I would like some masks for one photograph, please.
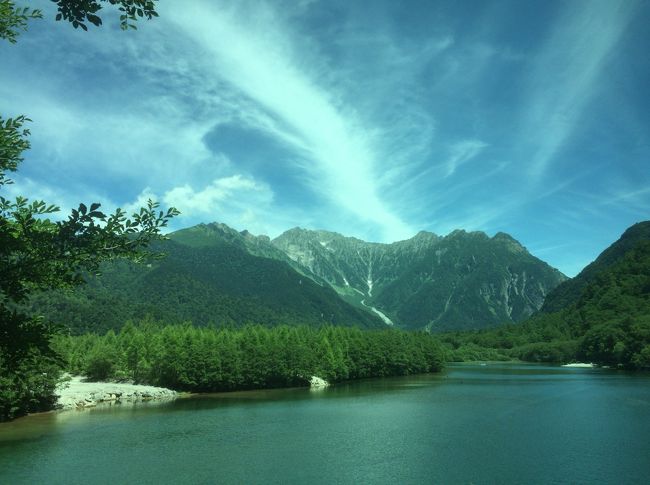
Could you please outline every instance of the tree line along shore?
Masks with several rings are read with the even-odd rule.
[[[109,331],[103,335],[55,336],[52,347],[64,358],[66,370],[74,374],[84,374],[91,380],[126,381],[169,388],[177,391],[210,392],[308,385],[311,376],[318,376],[332,382],[373,377],[396,376],[439,371],[443,366],[444,354],[436,338],[426,333],[408,332],[390,329],[374,331],[345,327],[326,326],[318,328],[303,326],[281,326],[277,327],[251,326],[236,329],[224,328],[202,328],[189,325],[161,325],[146,322],[138,324],[127,322],[119,332]]]

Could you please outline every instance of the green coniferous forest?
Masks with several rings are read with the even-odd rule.
[[[236,329],[204,327],[200,328],[189,325],[161,325],[146,321],[138,324],[128,323],[117,333],[111,330],[101,336],[93,333],[76,336],[57,336],[54,341],[54,347],[64,359],[69,372],[86,375],[93,380],[123,380],[166,387],[181,391],[206,392],[299,386],[305,385],[314,374],[333,382],[372,377],[405,375],[438,371],[443,366],[443,353],[437,339],[428,334],[393,330],[364,331],[357,328],[327,326],[316,328],[305,326],[280,326],[276,327],[250,326]]]

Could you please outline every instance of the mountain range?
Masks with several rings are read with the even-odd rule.
[[[313,231],[296,228],[284,233],[271,242],[304,269],[326,281],[348,302],[371,309],[387,322],[396,324],[403,328],[439,331],[454,329],[480,328],[502,323],[520,322],[540,309],[548,292],[566,279],[564,275],[530,254],[521,244],[505,233],[499,233],[491,238],[482,232],[455,231],[444,237],[423,231],[410,239],[389,244],[372,243],[326,231]]]
[[[102,277],[88,277],[88,284],[73,291],[48,292],[35,297],[31,303],[34,310],[54,322],[66,325],[74,332],[97,331],[120,328],[126,320],[149,317],[171,323],[189,321],[197,325],[242,325],[248,323],[276,324],[287,323],[351,325],[372,328],[394,325],[401,328],[434,331],[480,328],[503,323],[520,322],[541,308],[547,294],[566,279],[560,272],[533,256],[511,236],[501,233],[489,238],[485,233],[457,230],[444,237],[423,231],[410,239],[389,244],[372,243],[330,232],[294,228],[273,239],[235,230],[221,223],[199,224],[173,233],[155,249],[164,251],[167,256],[144,265],[116,262],[104,265]]]
[[[465,360],[512,358],[534,361],[565,362],[578,361],[630,368],[650,368],[650,220],[636,224],[627,229],[619,239],[606,249],[589,265],[574,278],[561,284],[549,293],[541,310],[521,325],[504,326],[486,331],[444,335],[445,343],[449,344],[452,359]]]

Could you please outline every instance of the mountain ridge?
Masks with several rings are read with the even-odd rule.
[[[36,298],[33,303],[35,308],[55,322],[73,321],[72,326],[82,331],[116,328],[127,320],[151,315],[156,319],[177,322],[189,320],[198,325],[214,324],[223,325],[298,323],[356,325],[371,328],[393,325],[408,329],[437,332],[451,329],[478,328],[520,321],[540,309],[546,293],[566,278],[560,272],[533,256],[511,236],[500,232],[491,237],[480,231],[455,230],[445,237],[422,230],[411,238],[391,243],[368,242],[329,231],[293,228],[274,239],[236,230],[221,222],[198,225],[171,233],[158,249],[168,252],[168,257],[143,267],[118,262],[104,267],[104,277],[93,279],[71,296],[61,292]]]
[[[598,255],[596,259],[585,267],[578,275],[562,283],[549,294],[540,311],[544,313],[551,313],[562,309],[577,301],[585,287],[596,277],[598,273],[622,259],[629,250],[633,248],[641,241],[650,240],[650,221],[641,221],[627,228],[619,238]]]
[[[385,314],[403,327],[442,331],[450,328],[477,327],[520,321],[539,310],[547,292],[567,278],[557,270],[531,255],[514,237],[501,232],[492,237],[480,231],[455,230],[444,237],[422,230],[412,238],[391,243],[369,242],[327,231],[292,228],[270,241],[297,263],[329,283],[346,300]],[[467,274],[476,270],[483,274],[457,278],[464,266],[468,266]],[[473,287],[463,295],[456,293],[455,288],[466,286],[469,281]],[[497,281],[496,273],[503,279],[511,278],[510,284]],[[525,289],[532,275],[534,289]],[[451,267],[446,263],[451,257],[455,262]],[[463,305],[469,305],[467,312],[458,308]],[[487,287],[482,280],[491,281]]]

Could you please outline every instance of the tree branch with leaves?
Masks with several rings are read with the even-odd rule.
[[[129,216],[121,208],[108,215],[102,212],[100,203],[81,204],[64,219],[50,220],[61,208],[40,200],[31,201],[21,195],[11,200],[0,194],[0,421],[30,412],[50,409],[56,401],[54,393],[60,370],[60,359],[50,346],[50,340],[56,330],[41,318],[23,313],[20,306],[35,292],[83,284],[86,275],[98,272],[102,262],[120,258],[141,262],[148,258],[163,257],[160,253],[151,252],[148,248],[153,241],[163,239],[162,231],[179,212],[172,207],[163,212],[156,202],[149,200],[147,205]],[[104,4],[115,5],[120,13],[121,29],[134,28],[138,18],[157,17],[152,0],[53,0],[59,9],[55,19],[69,21],[73,27],[87,30],[86,21],[98,27],[102,22],[98,14]],[[30,120],[25,115],[6,119],[0,116],[0,193],[12,182],[8,174],[16,172],[23,159],[23,153],[30,148],[29,131],[25,126]],[[20,32],[26,30],[29,20],[42,18],[42,12],[35,9],[17,7],[12,0],[0,0],[0,38],[15,43]]]

